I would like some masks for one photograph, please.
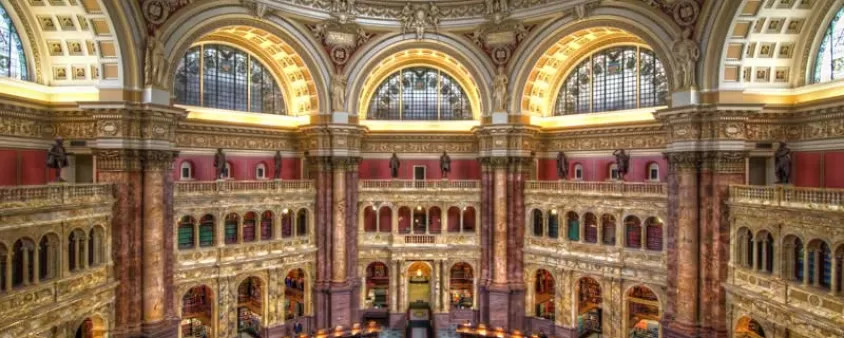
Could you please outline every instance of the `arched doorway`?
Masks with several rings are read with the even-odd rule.
[[[461,263],[454,264],[450,270],[449,289],[450,295],[450,304],[453,309],[471,309],[473,305],[474,276],[472,267],[468,263],[460,262]]]
[[[409,267],[407,272],[408,280],[408,304],[418,303],[429,303],[431,296],[431,288],[430,284],[431,276],[431,266],[424,262],[414,262]]]
[[[593,334],[601,335],[602,319],[602,297],[600,284],[594,279],[587,277],[583,277],[577,283],[577,329],[579,338]]]
[[[630,338],[656,338],[660,337],[660,326],[659,321],[661,317],[660,307],[658,298],[652,290],[644,286],[635,286],[629,290],[627,296],[628,318],[628,330]]]
[[[105,325],[102,319],[97,316],[85,318],[77,329],[75,335],[76,338],[105,338]]]
[[[738,322],[735,333],[734,338],[762,338],[766,337],[764,330],[760,324],[752,318],[748,317],[742,317]]]
[[[214,307],[215,301],[213,293],[209,287],[203,285],[194,287],[188,290],[182,298],[181,323],[180,322],[181,337],[202,338],[214,337],[213,327],[214,317]]]
[[[294,319],[305,315],[305,289],[307,280],[304,271],[301,269],[295,269],[290,271],[285,279],[285,315],[286,319]]]
[[[261,337],[260,333],[263,314],[263,299],[262,284],[259,278],[253,277],[249,277],[240,283],[238,287],[238,298],[237,296],[238,312],[238,332],[254,337]]]
[[[370,309],[385,309],[389,308],[389,291],[390,279],[387,265],[380,262],[373,262],[368,265],[366,269],[366,289],[365,308]]]
[[[534,301],[535,305],[535,316],[553,321],[555,318],[555,281],[553,275],[546,270],[541,269],[536,272],[535,289],[535,297]]]

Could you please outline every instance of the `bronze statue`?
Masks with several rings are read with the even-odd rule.
[[[450,163],[450,158],[446,152],[444,151],[440,159],[440,163],[442,176],[443,178],[447,178],[451,170]]]
[[[223,179],[226,174],[226,162],[226,158],[222,148],[218,148],[217,152],[214,158],[214,166],[216,170],[216,179]]]
[[[56,169],[56,178],[55,182],[65,182],[61,177],[62,168],[67,167],[68,163],[67,153],[63,145],[63,140],[61,137],[57,137],[54,145],[52,145],[48,152],[46,164],[48,168]]]
[[[616,157],[616,162],[619,180],[623,181],[626,173],[628,173],[630,156],[623,149],[619,149],[614,151],[613,155]]]
[[[791,171],[792,161],[792,157],[790,149],[786,146],[785,142],[780,142],[779,147],[775,152],[774,156],[775,158],[775,173],[777,177],[778,184],[789,184],[790,182]]]
[[[276,153],[274,157],[274,179],[279,179],[281,178],[282,166],[282,157],[280,151],[276,151]]]
[[[395,179],[396,178],[398,177],[398,171],[400,166],[400,162],[396,154],[397,153],[393,153],[391,158],[390,161],[389,165],[391,172],[391,177]]]
[[[557,173],[559,179],[567,179],[569,167],[569,162],[565,154],[561,150],[557,156]]]

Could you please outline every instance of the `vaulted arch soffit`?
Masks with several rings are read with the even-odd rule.
[[[832,18],[843,4],[844,0],[783,1],[742,0],[726,4],[714,21],[712,38],[704,66],[708,69],[718,69],[718,72],[705,72],[704,84],[720,90],[757,90],[793,88],[810,84],[811,71],[820,41]]]
[[[374,91],[393,70],[408,66],[428,66],[442,70],[457,80],[466,91],[471,102],[475,120],[488,113],[491,97],[490,85],[493,81],[495,67],[485,54],[465,39],[447,34],[426,34],[425,40],[417,40],[414,36],[398,34],[382,37],[369,43],[348,62],[346,75],[349,80],[347,88],[347,108],[351,113],[358,114],[361,119],[366,119],[366,108]]]
[[[133,30],[134,25],[125,25],[122,8],[101,0],[66,1],[40,1],[0,0],[9,15],[19,34],[26,56],[30,81],[44,85],[97,86],[114,88],[127,86],[124,65],[137,63],[126,59],[125,55],[131,54],[121,47],[127,44],[123,38],[130,39],[125,33]],[[133,7],[128,1],[125,5]]]
[[[626,44],[642,45],[654,51],[655,55],[662,61],[667,74],[674,74],[675,61],[671,56],[671,46],[681,33],[680,27],[674,24],[668,16],[642,7],[638,5],[620,3],[614,7],[608,6],[596,8],[587,18],[579,20],[571,16],[564,17],[539,28],[535,36],[517,50],[511,75],[512,83],[511,92],[520,94],[511,102],[510,112],[536,116],[549,116],[553,113],[554,100],[561,85],[569,71],[575,67],[582,58],[590,53],[613,45]],[[671,78],[672,87],[675,79]]]
[[[270,68],[277,78],[286,98],[290,115],[307,115],[327,113],[329,109],[328,84],[330,83],[332,67],[325,54],[301,27],[278,16],[269,16],[262,20],[255,20],[254,15],[248,9],[241,6],[229,5],[216,6],[214,2],[207,2],[202,5],[186,8],[170,18],[160,30],[160,35],[171,69],[175,69],[180,59],[189,48],[197,43],[220,42],[236,45],[256,55]],[[176,72],[171,72],[167,83],[172,83]]]

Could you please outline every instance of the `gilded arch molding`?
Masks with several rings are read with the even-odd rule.
[[[348,99],[346,103],[348,112],[365,118],[366,113],[360,109],[368,103],[366,99],[380,83],[378,79],[370,79],[370,74],[377,69],[387,66],[383,61],[413,51],[428,51],[429,54],[399,58],[395,64],[398,68],[404,65],[427,65],[444,70],[456,79],[464,88],[471,100],[475,100],[472,107],[475,119],[487,114],[487,109],[490,105],[492,95],[489,87],[483,84],[491,84],[495,68],[484,53],[462,39],[449,35],[426,34],[426,39],[420,41],[409,34],[387,36],[366,46],[355,54],[346,68],[351,71],[346,75],[349,83],[346,89]],[[472,86],[465,86],[471,82]]]
[[[538,29],[535,38],[523,45],[517,50],[510,76],[513,80],[512,91],[519,94],[511,103],[510,111],[515,114],[546,116],[553,105],[551,96],[556,96],[557,90],[564,79],[562,75],[557,75],[556,83],[535,84],[536,74],[546,65],[540,62],[556,56],[550,52],[560,51],[555,46],[568,37],[576,34],[600,31],[611,32],[598,39],[590,39],[592,48],[602,48],[613,41],[634,41],[651,49],[662,62],[667,74],[672,74],[676,64],[671,53],[671,47],[676,36],[680,36],[680,29],[673,24],[669,18],[643,11],[635,6],[626,7],[601,7],[594,10],[587,19],[580,20],[567,16]],[[570,56],[566,61],[559,64],[557,71],[561,73],[576,65],[576,58]],[[569,55],[581,55],[593,51],[585,46],[577,46],[575,52]],[[673,78],[669,77],[670,88],[673,88]],[[532,100],[543,104],[529,104]]]
[[[167,56],[172,70],[178,65],[178,61],[190,47],[207,36],[231,30],[225,36],[230,39],[234,36],[241,40],[249,40],[249,45],[266,50],[266,54],[271,54],[271,60],[262,60],[268,67],[282,71],[275,76],[281,79],[280,83],[290,108],[289,115],[311,115],[327,113],[329,108],[328,89],[330,63],[326,61],[325,56],[311,43],[301,43],[301,41],[311,42],[310,38],[300,32],[297,27],[277,16],[269,17],[265,20],[256,20],[246,8],[238,6],[228,6],[214,7],[212,2],[205,5],[178,12],[161,30],[161,35]],[[169,83],[174,80],[175,72],[170,72]]]

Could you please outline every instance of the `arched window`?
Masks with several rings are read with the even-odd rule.
[[[10,17],[4,8],[0,5],[0,34],[0,76],[21,80],[28,80],[26,59],[21,41],[16,29]]]
[[[103,262],[104,258],[103,241],[104,243],[104,232],[102,228],[98,226],[96,226],[89,231],[88,244],[88,258],[87,256],[89,266],[97,266]]]
[[[187,51],[176,70],[176,74],[173,88],[177,103],[187,105],[260,113],[277,114],[285,114],[285,104],[279,87],[272,74],[253,56],[233,47],[215,44],[206,44],[193,47]]]
[[[841,8],[832,19],[821,42],[816,57],[813,81],[815,83],[830,81],[844,77],[844,23],[841,19],[844,14],[844,8]]]
[[[774,253],[773,242],[774,242],[772,234],[766,231],[763,231],[756,235],[757,240],[756,246],[757,264],[756,269],[762,272],[771,273],[773,272],[773,261]]]
[[[659,218],[651,217],[646,220],[646,247],[648,250],[659,251],[663,250],[663,222]]]
[[[629,248],[641,248],[642,240],[642,231],[641,222],[639,218],[635,216],[629,216],[624,219],[626,235],[625,234],[626,240],[625,245]]]
[[[188,216],[184,216],[180,221],[178,227],[178,241],[177,241],[179,250],[183,250],[192,249],[195,247],[194,229],[195,225],[195,221],[192,217]]]
[[[450,270],[449,289],[451,301],[451,305],[453,309],[472,309],[474,305],[474,275],[472,266],[464,262],[459,262],[452,266]]]
[[[365,308],[370,309],[385,309],[389,307],[389,300],[390,296],[389,292],[390,280],[388,268],[386,264],[379,262],[373,262],[368,265],[366,269],[366,293]]]
[[[655,181],[653,182],[659,181],[659,165],[656,163],[650,163],[648,166],[648,172],[647,170],[648,176],[648,180],[651,181]]]
[[[753,262],[753,235],[749,229],[745,228],[740,228],[738,232],[737,251],[738,249],[736,260],[742,267],[748,268],[752,268]]]
[[[580,237],[580,232],[579,225],[580,223],[578,214],[572,211],[567,213],[566,218],[568,239],[571,241],[579,241]]]
[[[78,229],[73,231],[72,231],[68,238],[68,263],[69,271],[74,272],[84,268],[83,264],[87,258],[83,251],[87,244],[87,237],[84,231]]]
[[[282,222],[281,226],[282,230],[282,238],[289,238],[293,236],[293,217],[292,212],[286,208],[282,210]]]
[[[9,277],[7,274],[7,269],[10,265],[9,259],[11,256],[7,248],[4,244],[0,243],[0,294],[6,292],[7,281]]]
[[[597,216],[590,212],[584,215],[584,241],[588,243],[597,243],[598,239],[598,221]]]
[[[240,221],[239,215],[235,213],[231,213],[226,216],[224,223],[224,240],[225,244],[238,244],[238,228]]]
[[[230,162],[226,162],[224,170],[222,174],[222,178],[225,179],[230,179],[234,177],[232,170],[232,165]]]
[[[201,218],[199,229],[199,247],[209,247],[213,246],[215,241],[214,230],[214,226],[215,220],[212,215],[206,215]]]
[[[180,167],[180,179],[183,180],[189,180],[193,179],[193,174],[194,172],[192,163],[188,161],[182,161]]]
[[[59,267],[59,237],[55,234],[51,233],[43,236],[40,241],[39,246],[39,271],[38,275],[40,281],[46,281],[56,277],[58,275]]]
[[[601,222],[602,222],[602,243],[606,245],[616,245],[616,220],[614,216],[609,214],[603,214]]]
[[[475,208],[471,206],[463,207],[463,214],[462,212],[463,222],[463,227],[462,232],[475,232],[476,216]]]
[[[611,163],[608,169],[608,175],[609,179],[614,181],[619,179],[619,173],[617,164],[613,163],[612,165]]]
[[[663,65],[650,50],[634,46],[625,46],[604,49],[589,56],[571,71],[559,90],[555,107],[554,115],[565,115],[641,108],[665,105],[668,92],[668,83]]]
[[[256,234],[256,228],[257,216],[255,212],[249,212],[245,214],[241,229],[242,233],[242,242],[251,242],[255,241],[257,237]]]
[[[13,287],[27,286],[34,282],[34,253],[35,247],[33,241],[29,239],[19,239],[14,245],[12,254],[13,260],[12,283]]]
[[[296,236],[308,236],[308,213],[309,213],[307,209],[300,209],[298,212],[296,222]]]
[[[583,167],[580,163],[574,165],[574,179],[578,181],[579,181],[583,180],[584,176],[584,172]]]
[[[547,227],[548,225],[547,236],[550,238],[555,239],[559,237],[559,217],[556,210],[552,209],[548,216]]]
[[[464,90],[455,79],[446,73],[430,67],[411,67],[398,70],[385,79],[376,90],[369,103],[368,118],[375,120],[469,120],[473,118],[469,100]]]
[[[536,272],[535,279],[535,295],[534,299],[535,315],[537,317],[553,320],[555,319],[555,299],[556,289],[554,277],[551,273],[544,269],[540,269]]]
[[[532,212],[533,235],[537,237],[542,237],[544,233],[544,228],[542,212],[535,208]]]
[[[262,214],[261,219],[261,230],[260,228],[261,240],[263,241],[272,239],[273,233],[273,221],[274,215],[272,211],[267,210]]]
[[[266,165],[263,163],[259,163],[256,167],[256,179],[262,180],[260,179],[266,179]]]

